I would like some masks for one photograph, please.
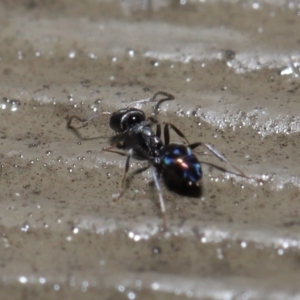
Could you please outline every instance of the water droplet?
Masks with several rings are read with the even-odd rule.
[[[283,255],[284,254],[284,250],[282,249],[278,249],[278,253],[279,255]]]
[[[19,60],[22,60],[23,59],[23,55],[22,51],[18,51],[17,56]]]
[[[23,284],[27,283],[28,281],[27,277],[23,276],[20,276],[19,278],[19,282]]]
[[[128,295],[128,299],[133,300],[136,298],[136,294],[133,292],[128,292],[127,297]]]
[[[128,49],[128,54],[130,57],[134,57],[135,55],[135,51],[131,49],[129,51]]]
[[[57,291],[61,290],[60,289],[60,286],[57,284],[54,285],[54,290]]]
[[[217,250],[217,256],[219,260],[220,258],[220,260],[224,258],[222,251],[221,247],[220,249],[219,247]]]
[[[245,242],[241,242],[241,246],[242,248],[246,248],[247,247],[247,243]]]
[[[28,223],[24,223],[21,228],[21,231],[26,232],[28,231],[30,227]]]
[[[44,277],[40,277],[39,280],[40,285],[41,284],[45,284],[46,283],[46,279]]]
[[[202,243],[206,243],[207,242],[207,238],[206,237],[202,237],[201,240]]]
[[[288,242],[284,242],[283,245],[284,250],[285,249],[289,248],[289,243]]]
[[[158,290],[160,287],[159,283],[155,282],[154,281],[151,285],[151,288],[154,290]]]
[[[119,292],[124,292],[125,291],[125,287],[121,285],[119,285],[118,288]]]
[[[68,55],[70,59],[72,59],[76,57],[76,52],[74,51],[70,51]]]
[[[116,62],[117,61],[117,57],[113,57],[112,60],[112,62]]]
[[[89,106],[90,108],[93,112],[97,112],[98,111],[98,107],[94,104],[93,104]]]
[[[91,59],[96,59],[97,58],[96,54],[92,53],[90,53],[89,56]]]
[[[288,75],[293,74],[293,68],[289,66],[290,67],[287,67],[280,71],[280,75]]]
[[[159,247],[154,247],[153,249],[153,253],[156,254],[160,254],[161,252],[161,248]]]
[[[135,242],[138,242],[141,238],[141,236],[136,234],[133,239],[134,239]]]

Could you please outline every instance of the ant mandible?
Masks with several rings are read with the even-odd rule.
[[[165,101],[174,100],[174,96],[167,92],[157,91],[152,97],[132,102],[125,107],[112,113],[104,112],[83,119],[75,115],[68,117],[67,128],[74,130],[81,128],[72,126],[72,120],[76,119],[84,124],[102,114],[107,114],[111,115],[109,125],[117,134],[112,140],[112,145],[108,148],[104,148],[103,151],[116,152],[120,152],[111,149],[116,148],[128,151],[122,183],[122,189],[117,198],[121,197],[125,190],[125,184],[126,178],[130,165],[130,160],[133,156],[139,159],[148,160],[148,166],[142,168],[143,171],[151,167],[151,171],[154,183],[158,194],[164,229],[166,228],[166,211],[165,204],[159,181],[159,175],[173,184],[179,184],[188,188],[199,187],[199,183],[202,178],[202,171],[201,164],[207,164],[224,172],[228,172],[243,177],[250,179],[247,175],[233,165],[222,155],[210,145],[202,142],[190,143],[182,132],[176,126],[171,123],[165,123],[163,132],[164,138],[164,143],[161,138],[161,125],[157,122],[156,117],[160,104]],[[193,151],[198,146],[203,146],[219,159],[232,167],[236,172],[230,171],[224,168],[211,163],[199,161]],[[130,106],[137,104],[156,101],[158,96],[163,96],[164,98],[158,101],[154,108],[154,117],[150,117],[146,118],[145,113],[141,110]],[[170,143],[170,128],[180,137],[186,141],[187,145],[175,143]],[[156,131],[151,130],[154,123],[156,126]]]

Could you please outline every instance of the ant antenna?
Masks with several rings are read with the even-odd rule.
[[[165,101],[173,100],[176,98],[171,94],[163,91],[159,91],[155,93],[154,94],[152,97],[144,99],[137,100],[129,103],[126,107],[127,108],[133,105],[145,103],[149,102],[153,102],[157,101],[157,96],[164,96],[167,98],[164,98],[158,101],[154,108],[154,114],[156,117],[157,113],[157,112],[161,103]]]

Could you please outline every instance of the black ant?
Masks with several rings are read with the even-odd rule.
[[[153,116],[146,118],[145,113],[141,110],[129,106],[139,103],[155,101],[158,96],[163,96],[166,98],[159,100],[154,108],[154,115],[156,116],[159,107],[162,102],[174,99],[174,96],[166,92],[158,91],[151,98],[135,101],[123,108],[112,113],[104,113],[111,115],[109,125],[117,134],[112,140],[111,147],[102,149],[105,151],[118,152],[111,149],[116,148],[128,151],[127,156],[124,175],[122,181],[122,189],[117,199],[123,194],[126,177],[129,170],[131,156],[148,161],[148,166],[141,169],[143,171],[151,167],[152,176],[159,198],[159,203],[165,229],[166,227],[166,210],[164,200],[159,182],[159,176],[162,176],[170,186],[179,185],[187,189],[199,187],[199,183],[202,178],[202,172],[201,163],[204,163],[225,172],[227,172],[250,179],[241,171],[229,163],[225,157],[208,144],[200,142],[190,143],[182,132],[176,126],[171,123],[165,123],[164,128],[164,143],[161,139],[161,126]],[[205,162],[200,162],[192,151],[199,146],[203,146],[222,161],[230,165],[236,172],[230,171],[224,168],[211,163]],[[73,119],[77,119],[81,122],[87,122],[99,116],[101,113],[84,119],[74,116],[68,118],[67,127],[73,130],[79,129],[71,125]],[[170,144],[170,127],[180,137],[186,141],[187,145],[175,143]],[[152,124],[156,124],[156,133],[152,129]]]

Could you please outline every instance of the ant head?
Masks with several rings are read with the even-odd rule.
[[[132,108],[125,108],[117,111],[113,113],[110,119],[110,126],[114,131],[119,132],[124,132],[128,129],[129,129],[135,125],[140,123],[145,120],[145,116],[144,112],[138,109]]]

